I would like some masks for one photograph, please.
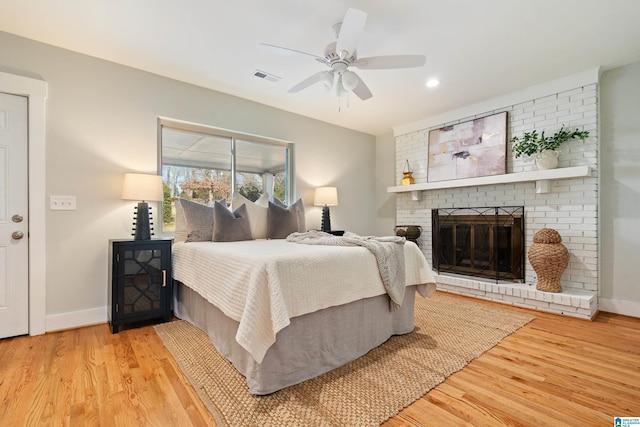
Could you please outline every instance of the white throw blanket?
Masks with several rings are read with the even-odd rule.
[[[374,256],[376,260],[381,280],[390,299],[390,307],[393,312],[400,307],[404,299],[405,287],[405,273],[404,246],[406,239],[402,237],[392,236],[379,237],[375,236],[361,236],[347,231],[343,236],[337,236],[319,231],[312,230],[304,233],[293,233],[287,237],[287,241],[303,244],[335,246],[362,246],[369,250]]]

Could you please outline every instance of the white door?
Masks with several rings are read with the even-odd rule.
[[[28,124],[27,101],[26,97],[0,93],[0,338],[26,334],[29,332],[28,315],[28,170],[27,149],[28,139],[27,128]]]

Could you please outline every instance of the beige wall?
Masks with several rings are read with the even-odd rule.
[[[332,209],[332,226],[337,229],[347,229],[360,234],[376,233],[375,175],[376,137],[286,112],[252,102],[0,32],[0,71],[45,80],[48,85],[48,97],[46,101],[46,200],[41,201],[46,207],[46,314],[57,318],[56,324],[71,326],[88,322],[106,320],[108,261],[108,239],[129,237],[134,203],[120,200],[123,173],[130,171],[153,173],[157,172],[157,117],[162,116],[291,141],[296,144],[297,196],[304,200],[307,211],[307,223],[310,228],[320,227],[321,209],[312,206],[314,186],[333,185],[338,186],[340,205]],[[77,211],[48,211],[49,195],[72,195],[77,197]],[[75,312],[73,319],[66,323],[64,317]]]
[[[395,138],[392,132],[376,136],[376,235],[390,235],[394,234],[394,228],[396,224],[396,197],[395,193],[387,193],[387,187],[395,185],[395,166],[396,160],[395,147]]]
[[[601,126],[600,171],[601,183],[600,202],[601,218],[600,247],[601,253],[600,308],[605,311],[624,313],[640,317],[640,286],[638,278],[638,261],[640,254],[640,62],[604,72],[601,79],[601,100],[600,104]]]

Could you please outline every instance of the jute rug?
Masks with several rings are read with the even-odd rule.
[[[261,426],[377,426],[409,405],[512,333],[535,317],[471,301],[438,294],[432,298],[424,299],[417,296],[415,310],[415,332],[406,335],[393,337],[364,356],[342,367],[313,379],[266,396],[254,396],[249,394],[245,379],[213,347],[204,333],[185,321],[176,321],[157,325],[155,329],[215,419],[219,426]]]

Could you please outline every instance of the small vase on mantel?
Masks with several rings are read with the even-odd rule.
[[[403,176],[401,182],[403,186],[411,185],[415,183],[414,177],[413,177],[411,168],[407,158],[403,171]]]
[[[538,281],[535,289],[548,292],[562,292],[561,277],[569,262],[570,256],[568,249],[561,243],[562,239],[559,233],[555,230],[547,228],[543,228],[535,233],[533,239],[533,243],[528,252],[528,258],[530,263],[537,275]]]
[[[545,150],[541,152],[534,155],[535,163],[538,170],[542,170],[555,169],[558,164],[558,159],[560,152],[556,150]]]

